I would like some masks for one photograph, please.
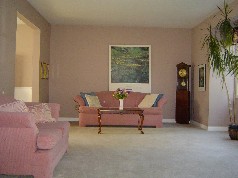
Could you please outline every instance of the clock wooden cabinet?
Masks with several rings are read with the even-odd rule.
[[[177,79],[176,98],[176,110],[175,117],[176,123],[185,124],[189,124],[190,120],[190,100],[189,81],[189,69],[191,66],[192,65],[188,65],[182,62],[176,65],[177,69]]]

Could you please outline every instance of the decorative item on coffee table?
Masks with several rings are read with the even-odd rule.
[[[119,108],[121,110],[123,110],[123,101],[128,95],[128,94],[127,90],[123,88],[124,89],[119,88],[114,92],[113,97],[114,97],[119,100],[120,103]]]

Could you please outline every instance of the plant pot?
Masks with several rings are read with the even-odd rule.
[[[227,20],[225,20],[221,23],[219,28],[221,39],[222,42],[225,47],[230,46],[232,45],[233,41],[233,37],[234,31],[230,21],[226,19]]]
[[[232,140],[238,140],[238,125],[234,124],[230,124],[228,128],[229,135],[231,139]]]

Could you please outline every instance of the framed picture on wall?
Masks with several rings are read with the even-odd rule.
[[[129,89],[140,92],[149,93],[151,92],[151,45],[110,45],[109,48],[109,91],[114,91],[118,88],[122,88]]]
[[[202,65],[198,65],[198,91],[205,91],[206,89],[206,64],[200,64]]]
[[[48,79],[49,77],[49,64],[48,64],[44,62],[40,62],[40,75],[41,79]]]

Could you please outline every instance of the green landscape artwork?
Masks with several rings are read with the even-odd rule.
[[[149,83],[149,72],[150,54],[149,47],[129,47],[111,46],[111,83]]]

